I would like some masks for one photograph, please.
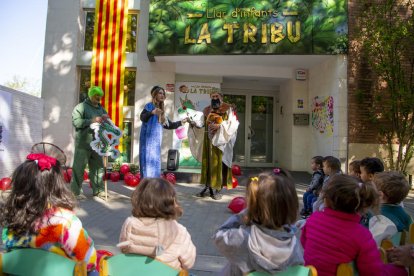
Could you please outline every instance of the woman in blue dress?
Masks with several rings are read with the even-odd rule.
[[[187,121],[187,118],[181,121],[171,122],[165,115],[164,102],[166,97],[165,94],[165,90],[159,86],[154,86],[151,90],[152,102],[146,104],[140,115],[140,120],[142,121],[142,125],[140,134],[139,155],[141,177],[160,177],[161,171],[161,155],[162,133],[162,129],[175,129],[179,127]]]

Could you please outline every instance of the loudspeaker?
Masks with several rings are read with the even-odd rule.
[[[178,169],[179,167],[179,151],[175,149],[169,149],[168,152],[167,169],[168,170],[174,171]]]

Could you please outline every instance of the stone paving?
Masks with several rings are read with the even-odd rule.
[[[179,220],[188,230],[197,249],[197,257],[195,265],[189,272],[199,276],[215,275],[224,265],[226,261],[224,257],[220,256],[213,243],[211,237],[214,232],[232,213],[226,208],[231,199],[236,196],[244,196],[245,190],[245,186],[247,179],[251,174],[247,173],[244,177],[239,177],[239,186],[235,189],[223,192],[223,198],[218,201],[213,200],[209,197],[205,198],[198,198],[193,195],[202,190],[202,186],[198,184],[177,183],[176,188],[179,201],[184,210],[184,214]],[[88,185],[84,182],[84,192],[88,199],[80,201],[76,212],[83,224],[94,241],[97,249],[106,249],[116,254],[120,252],[116,246],[118,242],[120,230],[123,223],[126,218],[131,215],[131,209],[130,198],[133,188],[128,187],[123,185],[123,181],[115,183],[108,182],[109,199],[107,203],[103,200],[93,198],[91,190]],[[310,178],[310,174],[298,172],[293,173],[300,201],[303,193]],[[404,203],[407,211],[412,217],[414,214],[414,194],[412,191]],[[8,193],[3,193],[3,197],[0,195],[0,201]]]

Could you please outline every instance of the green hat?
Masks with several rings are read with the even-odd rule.
[[[98,95],[102,97],[104,94],[104,93],[101,87],[97,86],[92,86],[88,91],[88,96],[91,97],[97,95]]]

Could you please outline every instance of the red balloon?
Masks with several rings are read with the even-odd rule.
[[[127,172],[124,176],[124,178],[128,176],[133,176],[135,175],[131,172]]]
[[[5,190],[11,189],[11,182],[12,182],[11,178],[7,177],[5,177],[0,180],[0,190],[6,191]]]
[[[120,173],[125,175],[127,173],[131,170],[130,169],[129,165],[125,164],[123,164],[120,168]]]
[[[109,179],[110,179],[110,177],[111,173],[109,172],[105,172],[107,173],[103,176],[104,180]]]
[[[89,179],[88,173],[89,172],[85,171],[84,172],[83,180],[85,181]]]
[[[238,179],[237,178],[233,176],[232,179],[232,188],[236,188],[238,185]]]
[[[124,177],[124,180],[125,184],[129,186],[130,182],[130,180],[135,176],[131,173],[127,173]]]
[[[242,175],[241,174],[241,170],[240,166],[236,165],[233,165],[232,168],[232,174],[238,176]]]
[[[246,208],[246,201],[244,197],[236,197],[232,199],[228,206],[228,207],[232,212],[237,214],[245,208]]]
[[[134,176],[132,176],[129,181],[129,185],[128,186],[134,187],[138,186],[139,182],[139,180]]]
[[[172,184],[176,184],[176,177],[174,173],[168,173],[165,175],[165,179],[171,183]]]
[[[120,173],[118,172],[112,172],[110,178],[111,181],[114,182],[118,182],[120,179]]]

